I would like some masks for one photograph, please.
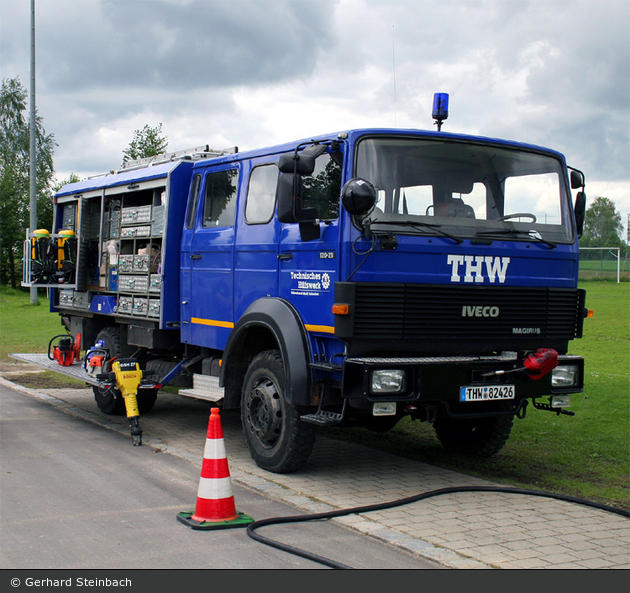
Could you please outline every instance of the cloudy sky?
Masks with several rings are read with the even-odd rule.
[[[442,130],[513,139],[555,148],[566,155],[569,164],[586,172],[588,197],[606,196],[614,200],[625,224],[630,211],[630,0],[239,0],[36,0],[37,105],[46,130],[56,138],[55,167],[60,180],[73,172],[83,177],[118,167],[135,129],[162,124],[171,151],[206,144],[216,149],[236,146],[243,150],[356,127],[434,128],[431,117],[432,96],[436,91],[450,93],[450,115]],[[2,78],[19,77],[25,89],[30,87],[30,0],[0,0],[0,67]]]

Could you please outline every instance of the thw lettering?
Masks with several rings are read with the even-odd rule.
[[[495,283],[498,278],[499,283],[504,283],[506,278],[507,269],[510,262],[510,257],[477,256],[465,255],[447,255],[447,264],[451,266],[451,282],[462,282],[462,278],[464,283],[484,283],[486,279],[491,283]]]

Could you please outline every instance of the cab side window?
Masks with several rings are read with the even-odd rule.
[[[323,220],[332,220],[338,218],[341,187],[341,167],[338,159],[333,160],[330,154],[324,153],[316,159],[315,169],[312,175],[303,177],[303,204],[305,208],[317,207],[318,217]]]
[[[207,228],[212,227],[229,227],[234,225],[238,183],[238,171],[235,169],[229,170],[212,172],[207,174],[205,182],[205,196],[203,212],[203,227]]]
[[[201,174],[196,174],[193,178],[191,185],[191,189],[189,199],[188,208],[186,216],[186,229],[192,229],[194,225],[194,221],[195,215],[199,194],[199,190],[201,178]]]
[[[252,170],[249,183],[245,213],[245,219],[248,224],[266,224],[272,219],[275,210],[276,190],[279,171],[276,164],[269,164],[256,167]]]

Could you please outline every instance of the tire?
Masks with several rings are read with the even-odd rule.
[[[161,380],[172,370],[177,366],[178,362],[169,361],[160,359],[154,359],[148,361],[145,366],[146,370],[154,373],[154,376]],[[193,385],[192,375],[186,371],[182,371],[169,382],[168,386],[173,387],[192,387]]]
[[[102,389],[94,385],[93,390],[97,406],[101,412],[107,415],[123,415],[125,412],[125,406],[123,397],[119,390],[114,388],[107,390]]]
[[[300,409],[287,403],[284,396],[286,388],[286,377],[280,352],[276,350],[261,352],[254,357],[247,370],[243,385],[241,401],[241,417],[244,434],[251,456],[258,466],[268,471],[276,473],[292,473],[304,467],[311,453],[315,440],[315,431],[314,427],[300,421]]]
[[[102,413],[109,415],[121,415],[125,413],[125,405],[123,396],[119,390],[114,388],[106,390],[94,385],[93,390],[97,406]],[[120,328],[111,326],[100,331],[96,339],[105,341],[105,348],[108,350],[110,357],[120,357],[122,350],[120,334]]]
[[[156,402],[158,393],[156,389],[139,389],[137,395],[137,400],[139,412],[142,414],[146,414],[152,410]]]
[[[500,451],[508,440],[514,420],[513,415],[508,414],[499,416],[469,419],[455,419],[441,414],[434,423],[436,435],[445,450],[449,452],[484,458],[491,457]]]

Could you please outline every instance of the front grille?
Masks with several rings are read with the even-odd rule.
[[[354,291],[354,315],[351,336],[339,336],[360,340],[395,341],[410,342],[456,340],[510,341],[547,340],[569,340],[578,336],[581,330],[580,299],[578,289],[552,288],[424,285],[414,284],[356,283]]]

